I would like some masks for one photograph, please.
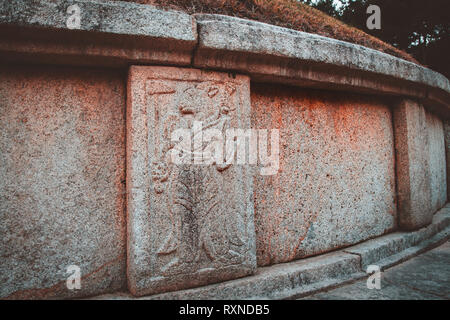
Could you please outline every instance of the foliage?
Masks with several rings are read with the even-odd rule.
[[[335,1],[329,0],[312,1],[308,0],[300,0],[339,19],[376,37],[394,46],[411,54],[422,63],[450,77],[450,66],[447,62],[448,55],[450,50],[450,21],[448,14],[450,7],[450,0],[434,0],[430,1],[418,0],[342,0]],[[366,25],[367,14],[366,10],[369,5],[378,5],[381,10],[381,19],[382,23],[381,30],[367,30]],[[336,1],[341,3],[340,10],[336,5]]]

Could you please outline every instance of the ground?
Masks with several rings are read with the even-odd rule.
[[[381,278],[381,289],[367,289],[366,280],[362,280],[355,283],[324,292],[319,293],[303,299],[324,300],[450,300],[450,243],[448,240],[446,243],[436,248],[389,269],[382,273]]]

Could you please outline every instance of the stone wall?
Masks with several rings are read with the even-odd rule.
[[[394,153],[391,110],[386,102],[356,94],[347,94],[254,84],[252,88],[252,125],[256,128],[280,128],[280,171],[274,176],[255,175],[255,214],[257,241],[258,263],[264,265],[289,261],[356,243],[377,236],[394,229],[396,224]]]
[[[429,154],[430,176],[431,198],[431,208],[433,213],[434,213],[444,206],[447,201],[447,193],[446,164],[446,153],[444,133],[444,126],[442,120],[438,117],[428,111],[426,115],[429,144]]]
[[[419,102],[410,100],[403,100],[394,107],[394,120],[396,155],[396,165],[398,200],[399,218],[399,225],[401,229],[412,230],[428,225],[431,221],[434,213],[446,203],[447,193],[444,134],[442,121],[423,107]]]
[[[447,183],[447,200],[450,199],[450,120],[448,120],[444,122],[444,133],[445,137],[444,142],[445,140],[446,158],[446,163]]]
[[[0,248],[0,296],[11,298],[46,298],[96,294],[124,288],[126,283],[125,268],[125,169],[125,84],[123,74],[106,70],[46,67],[3,67],[0,71],[0,212],[2,241]],[[81,291],[70,291],[66,289],[67,268],[70,264],[80,266],[83,286]]]
[[[432,70],[361,46],[252,21],[216,15],[195,15],[122,2],[28,0],[0,2],[0,195],[0,298],[72,298],[126,290],[138,296],[184,289],[244,277],[241,281],[265,268],[283,269],[283,263],[318,255],[402,229],[410,231],[430,225],[434,213],[448,202],[449,146],[450,82]],[[262,175],[258,165],[211,163],[211,167],[175,166],[167,151],[175,149],[170,135],[175,128],[193,128],[197,120],[220,132],[230,129],[279,129],[279,169],[273,175]],[[69,29],[66,24],[68,5],[77,4],[84,13],[80,30]],[[78,291],[66,288],[67,268],[72,265],[80,267],[82,286]],[[355,254],[340,254],[356,268],[359,264]],[[193,155],[202,147],[194,144]]]

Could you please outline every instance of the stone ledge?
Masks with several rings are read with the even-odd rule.
[[[13,0],[0,2],[0,29],[2,36],[0,43],[0,49],[3,53],[14,52],[25,55],[19,59],[26,59],[31,54],[35,55],[38,62],[57,61],[55,63],[107,65],[127,64],[133,62],[147,63],[186,64],[190,63],[193,48],[197,42],[196,24],[192,16],[178,11],[157,9],[151,6],[132,3],[88,0],[57,0],[53,1],[39,0],[35,1],[25,0]],[[67,10],[70,5],[79,5],[81,19],[79,29],[69,29],[66,24],[70,15]]]
[[[140,299],[282,299],[297,296],[305,291],[306,287],[312,290],[317,290],[317,284],[326,282],[332,285],[363,276],[359,271],[359,257],[355,255],[340,252],[336,252],[304,260],[299,260],[294,262],[279,264],[272,266],[259,268],[255,275],[239,279],[202,287],[186,290],[139,298]],[[99,296],[96,298],[105,299],[115,298],[124,299],[129,299],[134,297],[121,293],[116,298],[115,294]],[[337,274],[339,277],[332,277]]]
[[[450,230],[448,227],[431,238],[415,246],[405,249],[405,250],[381,260],[377,262],[377,265],[380,266],[381,270],[384,270],[403,262],[418,255],[422,253],[438,246],[449,240]]]
[[[369,264],[376,264],[386,268],[405,260],[405,257],[410,257],[414,255],[419,254],[422,250],[427,248],[440,239],[448,238],[450,219],[450,209],[447,205],[435,214],[431,224],[414,232],[397,232],[373,239],[352,247],[343,250],[345,252],[355,254],[361,257],[361,265],[364,271]],[[437,241],[430,241],[433,239]]]
[[[79,5],[81,12],[80,30],[88,31],[141,36],[196,42],[196,36],[195,25],[192,17],[187,14],[178,11],[157,9],[151,6],[132,3],[89,0],[57,0],[51,1],[40,0],[36,1],[11,0],[0,3],[0,23],[21,26],[40,27],[54,29],[69,30],[66,24],[69,15],[66,11],[70,5]]]
[[[208,286],[144,297],[136,298],[125,292],[96,296],[88,299],[225,299],[288,299],[304,297],[322,290],[329,289],[361,279],[367,276],[365,272],[367,265],[372,264],[379,265],[383,270],[410,258],[434,247],[449,239],[450,235],[450,207],[448,204],[435,215],[432,224],[415,232],[400,232],[380,237],[346,249],[306,259],[259,268],[255,275]]]
[[[253,21],[221,15],[189,15],[180,11],[158,9],[152,6],[118,1],[76,0],[13,0],[0,2],[0,57],[4,62],[123,67],[133,64],[154,64],[188,66],[238,72],[250,75],[252,81],[280,83],[299,86],[377,94],[402,95],[420,99],[431,110],[447,118],[450,113],[450,82],[443,75],[418,65],[372,49],[342,41]],[[65,25],[68,18],[67,8],[76,3],[82,11],[80,30],[71,30]]]
[[[295,85],[342,90],[348,90],[372,93],[381,93],[393,95],[404,95],[422,99],[425,105],[444,116],[450,109],[450,82],[446,77],[434,71],[388,54],[358,45],[313,34],[288,29],[259,22],[221,15],[195,14],[198,26],[199,44],[194,59],[194,65],[198,67],[228,70],[249,74],[254,81],[269,82],[279,82]]]
[[[444,90],[450,93],[450,84],[447,78],[436,72],[405,60],[359,45],[314,34],[289,29],[254,21],[221,15],[207,15],[195,15],[199,28],[199,49],[206,49],[223,50],[233,52],[249,53],[296,59],[312,63],[322,63],[385,75],[391,76],[401,79],[421,83]]]

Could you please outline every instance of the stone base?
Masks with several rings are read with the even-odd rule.
[[[441,244],[450,238],[450,203],[434,215],[432,224],[415,232],[399,232],[379,237],[349,248],[324,255],[272,266],[259,268],[255,275],[240,279],[199,288],[174,292],[158,295],[142,297],[137,299],[276,299],[288,299],[299,298],[367,277],[366,266],[370,264],[378,265],[383,270],[404,261]],[[93,297],[89,299],[136,299],[127,293],[117,293]]]

